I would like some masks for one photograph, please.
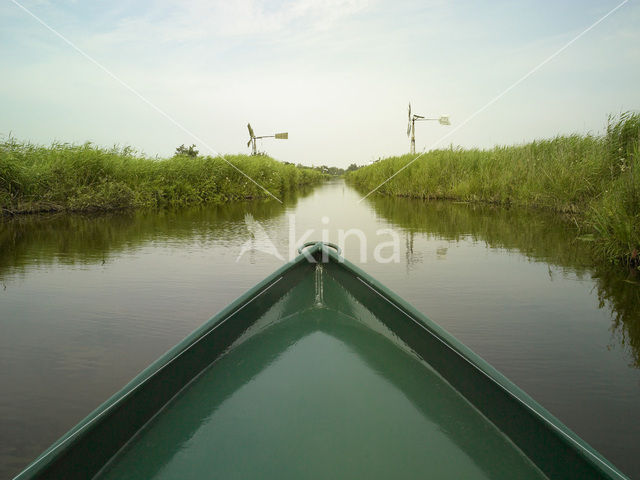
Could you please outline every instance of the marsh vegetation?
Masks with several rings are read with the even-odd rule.
[[[582,238],[591,242],[599,257],[638,266],[640,250],[640,115],[627,113],[609,120],[606,134],[601,136],[585,135],[559,136],[549,140],[541,140],[518,146],[500,146],[489,150],[453,148],[430,151],[414,162],[415,154],[383,159],[347,174],[347,180],[365,192],[378,188],[376,194],[432,199],[441,199],[543,208],[565,214],[579,226]],[[382,183],[399,170],[402,170],[388,182]]]
[[[270,197],[264,189],[279,197],[302,186],[320,182],[325,177],[320,171],[279,162],[267,156],[230,155],[225,157],[195,156],[188,153],[177,154],[167,159],[148,158],[127,147],[102,148],[88,143],[83,145],[56,144],[46,147],[9,139],[0,144],[0,207],[5,214],[48,211],[106,211],[145,207],[157,207],[223,203],[228,201]]]

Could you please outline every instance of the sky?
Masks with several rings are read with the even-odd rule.
[[[416,150],[448,147],[487,148],[568,134],[601,134],[609,115],[640,108],[640,0],[630,0],[510,90],[511,86],[620,4],[622,0],[548,1],[374,1],[362,0],[242,1],[96,1],[0,0],[0,135],[41,144],[57,142],[129,145],[149,156],[170,157],[178,145],[195,143],[202,154],[248,153],[248,121],[259,136],[289,131],[289,140],[264,139],[257,147],[279,160],[312,165],[364,165],[378,158],[408,153],[407,104],[411,102],[414,113],[434,118],[448,113],[452,126],[427,121],[416,125]],[[82,51],[75,49],[18,6],[24,7]]]

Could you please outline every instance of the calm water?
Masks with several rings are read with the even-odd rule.
[[[464,342],[510,378],[630,476],[640,478],[640,280],[623,271],[590,266],[586,242],[576,238],[575,230],[551,216],[525,211],[400,199],[370,198],[358,204],[359,194],[339,181],[279,204],[275,201],[154,213],[150,212],[93,217],[69,216],[22,218],[0,224],[0,478],[11,476],[84,416],[185,335],[282,264],[283,260],[254,249],[238,257],[253,231],[253,245],[265,249],[264,235],[270,238],[282,257],[287,259],[291,233],[295,240],[338,239],[338,230],[361,229],[368,243],[361,251],[357,235],[348,236],[344,254]],[[399,262],[382,264],[373,261],[375,246],[392,238],[376,231],[392,228],[400,240]],[[381,250],[388,258],[391,247]]]

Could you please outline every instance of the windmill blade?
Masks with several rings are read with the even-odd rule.
[[[252,139],[250,139],[247,144],[247,148],[248,147],[251,145]]]
[[[407,134],[408,138],[410,136],[411,128],[411,105],[409,102],[408,111],[408,119]]]
[[[410,122],[411,119],[411,105],[409,102],[408,109],[408,118]]]
[[[255,137],[254,132],[249,122],[247,126],[250,134],[250,136],[251,138]]]

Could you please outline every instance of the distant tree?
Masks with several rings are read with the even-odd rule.
[[[335,176],[339,176],[344,174],[345,172],[345,170],[341,168],[337,167],[329,167],[327,173],[330,175]]]
[[[351,163],[346,170],[348,172],[357,170],[359,168],[355,163]]]
[[[176,148],[175,155],[184,155],[192,157],[197,157],[197,156],[199,152],[196,148],[196,145],[194,144],[187,148],[183,143],[182,145]]]
[[[337,167],[330,167],[326,165],[320,165],[322,166],[317,166],[305,167],[307,168],[311,168],[315,170],[319,171],[327,175],[334,176],[339,176],[344,174],[345,170],[341,168]],[[299,167],[302,167],[302,164],[298,164]]]

